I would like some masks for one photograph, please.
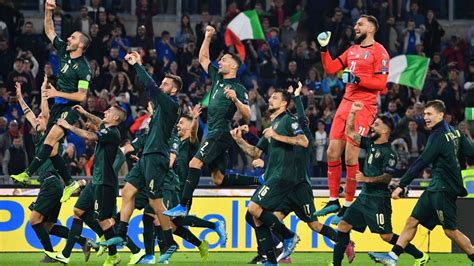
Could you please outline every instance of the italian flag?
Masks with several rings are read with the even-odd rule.
[[[242,60],[245,60],[245,45],[240,41],[249,39],[254,40],[265,40],[265,36],[261,25],[259,19],[257,12],[253,10],[242,12],[238,15],[228,24],[224,37],[226,46],[234,45],[236,49]]]
[[[474,119],[474,108],[472,107],[466,107],[465,110],[465,117],[467,121],[473,121]]]
[[[426,57],[414,55],[401,55],[395,57],[390,60],[389,74],[387,82],[391,82],[407,86],[414,88],[418,90],[422,90],[429,65],[430,60]]]
[[[291,24],[291,26],[296,32],[297,30],[301,16],[301,12],[299,10],[298,12],[291,16],[290,18]]]

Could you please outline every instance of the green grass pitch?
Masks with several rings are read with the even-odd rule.
[[[209,259],[206,263],[202,263],[198,253],[184,252],[177,252],[170,261],[170,264],[175,265],[245,265],[256,254],[247,252],[218,252],[210,253]],[[0,253],[0,265],[5,266],[16,265],[43,265],[37,262],[43,258],[43,253]],[[327,265],[332,257],[332,253],[296,253],[292,255],[293,265]],[[428,265],[432,266],[437,265],[441,266],[454,265],[471,265],[467,257],[462,254],[430,254],[431,260]],[[97,257],[93,252],[87,264],[83,261],[83,257],[82,253],[72,253],[71,260],[68,265],[101,265],[105,259],[105,255],[102,257]],[[381,265],[373,263],[366,253],[357,253],[355,260],[351,265]],[[413,259],[408,255],[403,255],[400,260],[398,265],[413,265]],[[119,253],[122,259],[121,265],[127,265],[129,253]],[[342,264],[349,265],[346,260]]]

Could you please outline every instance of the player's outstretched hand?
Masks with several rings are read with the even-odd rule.
[[[21,83],[20,82],[16,82],[15,84],[16,92],[16,96],[17,96],[19,101],[21,101],[22,97],[21,87]]]
[[[245,134],[249,132],[249,126],[247,125],[243,125],[239,126],[239,127],[241,131],[241,132]]]
[[[325,31],[327,32],[321,32],[317,37],[318,42],[321,47],[322,48],[326,48],[329,43],[331,36],[331,32],[329,31]]]
[[[135,51],[133,51],[129,53],[123,58],[131,65],[134,65],[138,63],[139,64],[141,65],[142,63],[141,57],[139,53]]]
[[[400,199],[400,195],[403,191],[403,189],[399,187],[398,187],[392,192],[391,197],[394,199]]]
[[[49,11],[53,11],[56,7],[56,5],[55,0],[47,0],[45,4],[45,10]]]
[[[301,91],[303,87],[302,82],[300,81],[298,81],[298,87],[295,89],[294,94],[295,96],[299,96],[301,95]]]
[[[241,127],[238,127],[230,131],[232,138],[233,136],[233,139],[237,141],[242,140],[242,132],[240,128]]]
[[[197,119],[200,115],[202,112],[202,105],[200,104],[196,104],[198,105],[195,105],[193,109],[189,111],[192,111],[190,112],[193,118],[193,119]]]
[[[264,168],[264,161],[261,159],[256,159],[252,161],[252,166],[255,168]]]
[[[68,129],[70,126],[70,124],[64,119],[58,119],[57,121],[57,125],[63,127],[64,129]]]
[[[210,38],[214,35],[215,31],[215,28],[211,26],[207,25],[209,26],[206,26],[205,34],[205,38]]]
[[[82,114],[86,113],[85,112],[84,108],[80,105],[76,105],[72,107],[74,108],[73,109],[77,111]]]
[[[53,98],[57,96],[58,96],[58,92],[55,87],[50,84],[49,87],[49,89],[44,89],[42,93],[43,93],[43,97],[45,97],[47,99]]]
[[[361,101],[357,101],[353,103],[351,108],[351,112],[357,112],[363,109],[364,105]]]

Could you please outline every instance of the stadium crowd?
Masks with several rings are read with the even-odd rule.
[[[386,47],[392,57],[402,54],[413,54],[430,57],[430,65],[422,91],[396,84],[388,84],[388,92],[379,102],[380,111],[392,117],[397,124],[391,140],[399,156],[396,176],[400,176],[424,149],[427,139],[423,118],[423,104],[429,100],[440,99],[446,103],[448,114],[445,119],[451,124],[455,125],[473,141],[474,127],[465,118],[465,107],[474,107],[474,26],[463,36],[444,37],[445,31],[435,17],[443,9],[429,1],[417,2],[411,0],[407,10],[393,6],[392,1],[376,0],[338,1],[343,4],[324,4],[316,6],[309,0],[303,7],[299,1],[271,0],[271,6],[266,10],[262,1],[240,1],[228,4],[226,15],[222,20],[213,21],[208,11],[203,11],[200,21],[192,24],[188,15],[183,15],[178,30],[158,33],[153,29],[152,19],[159,8],[154,1],[137,0],[137,32],[127,32],[116,10],[102,7],[100,0],[92,0],[91,6],[81,6],[75,16],[64,12],[58,4],[53,16],[56,33],[64,40],[76,29],[89,34],[92,40],[86,54],[94,74],[87,99],[82,105],[89,112],[100,117],[111,104],[119,103],[127,112],[127,119],[120,127],[122,139],[124,143],[143,133],[149,120],[146,92],[133,71],[123,58],[127,51],[136,50],[143,56],[148,73],[158,81],[168,72],[181,76],[185,84],[178,98],[183,111],[188,113],[192,106],[202,101],[212,84],[199,64],[197,56],[204,37],[204,30],[207,25],[213,25],[218,32],[211,45],[211,59],[215,60],[228,49],[223,42],[226,25],[241,11],[256,8],[267,40],[245,41],[247,56],[239,72],[242,81],[248,91],[251,110],[250,131],[244,136],[253,145],[269,122],[265,112],[269,96],[277,88],[285,88],[303,81],[303,100],[311,130],[315,134],[316,146],[310,171],[313,176],[327,176],[326,150],[332,119],[344,92],[344,85],[338,75],[325,75],[322,69],[320,55],[315,40],[318,33],[325,30],[333,32],[329,48],[333,58],[342,53],[353,42],[353,22],[362,14],[372,14],[378,18],[381,29],[375,39]],[[0,23],[6,27],[0,27],[0,159],[3,163],[1,173],[8,175],[21,173],[35,154],[30,124],[26,123],[15,93],[15,82],[21,82],[24,97],[35,113],[39,111],[40,89],[45,74],[54,87],[58,66],[57,55],[45,36],[42,27],[29,22],[9,1],[0,1]],[[63,155],[73,175],[91,175],[94,145],[68,131]],[[230,155],[230,168],[245,172],[252,172],[249,160],[235,144]],[[206,135],[206,112],[200,116],[200,136]],[[325,8],[326,17],[312,17],[319,8]],[[237,115],[234,119],[235,125],[244,124]],[[87,121],[81,121],[76,126],[87,127]],[[119,175],[124,176],[128,171],[125,166]],[[428,168],[423,176],[430,176]]]

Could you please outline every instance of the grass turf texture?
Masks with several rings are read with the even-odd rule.
[[[242,252],[227,253],[229,252],[210,253],[209,259],[206,263],[202,263],[198,253],[184,252],[179,252],[174,255],[170,261],[171,264],[176,265],[244,265],[254,257],[256,253]],[[38,262],[43,258],[44,253],[0,253],[0,265],[5,266],[16,265],[45,265]],[[332,253],[296,253],[292,255],[293,265],[327,265],[332,258]],[[462,254],[430,254],[431,260],[428,265],[432,266],[437,265],[441,266],[452,265],[470,265],[468,258]],[[366,253],[357,253],[355,260],[351,265],[381,265],[373,263]],[[72,253],[69,265],[85,265],[82,253]],[[102,265],[107,255],[98,258],[93,252],[87,265]],[[414,259],[406,254],[401,257],[398,265],[413,265]],[[121,265],[127,265],[130,253],[126,253],[119,253],[122,260]],[[342,264],[348,265],[346,258]]]

